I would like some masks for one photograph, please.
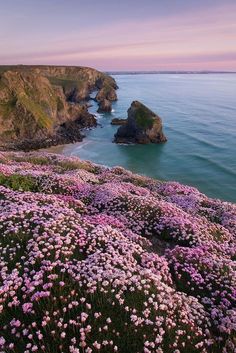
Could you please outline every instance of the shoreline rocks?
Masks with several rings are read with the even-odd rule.
[[[111,125],[117,125],[117,126],[121,125],[125,125],[127,123],[127,119],[114,118],[113,120],[112,118]]]
[[[120,126],[114,136],[114,143],[136,143],[140,144],[157,143],[162,143],[167,141],[162,129],[162,121],[160,117],[149,109],[145,105],[138,101],[133,101],[128,111],[128,117],[125,123]]]

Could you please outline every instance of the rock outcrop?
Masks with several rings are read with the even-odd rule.
[[[115,90],[117,86],[113,78],[94,69],[78,67],[28,66],[17,66],[13,67],[0,67],[0,149],[28,149],[45,147],[62,143],[80,141],[83,137],[80,131],[83,128],[96,126],[96,120],[94,116],[88,112],[87,106],[84,102],[94,90],[101,90],[105,87],[109,86],[111,90]],[[111,109],[111,104],[108,100],[102,108]]]
[[[107,100],[112,101],[116,101],[117,99],[117,95],[114,87],[108,86],[110,85],[105,85],[104,87],[100,89],[95,98],[96,101],[99,102],[100,102],[106,99]]]
[[[98,92],[95,98],[95,101],[97,101],[99,105],[98,113],[99,112],[110,112],[112,109],[111,101],[112,102],[117,100],[116,87],[114,87],[109,84],[105,83],[102,87]]]
[[[98,103],[99,107],[97,111],[99,112],[97,113],[106,112],[111,112],[112,110],[112,105],[110,101],[106,99],[103,100]]]
[[[142,144],[155,143],[159,143],[166,142],[167,140],[162,130],[162,121],[160,117],[144,105],[138,101],[133,101],[128,111],[128,118],[126,123],[118,128],[117,132],[114,137],[115,137],[114,141],[117,143],[137,143]]]
[[[127,119],[114,118],[113,120],[112,118],[111,125],[115,125],[119,126],[122,125],[126,125],[127,121]]]
[[[98,101],[105,99],[112,101],[117,99],[116,90],[118,87],[114,79],[110,76],[92,68],[76,66],[31,66],[20,65],[16,66],[0,66],[0,73],[5,71],[12,70],[20,72],[32,72],[47,77],[51,84],[62,87],[67,100],[77,103],[87,100],[93,91],[98,91],[97,96],[102,98]]]

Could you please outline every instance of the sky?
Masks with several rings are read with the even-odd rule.
[[[236,71],[236,0],[95,0],[0,0],[0,64],[42,64],[91,66],[104,71],[149,70],[211,70]]]

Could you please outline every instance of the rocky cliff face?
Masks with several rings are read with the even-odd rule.
[[[65,95],[68,100],[74,102],[80,102],[89,98],[90,93],[94,91],[98,91],[97,97],[98,97],[97,101],[100,101],[106,98],[111,101],[115,100],[117,99],[115,91],[118,87],[115,81],[112,77],[92,68],[85,67],[63,66],[28,66],[21,65],[17,66],[0,66],[0,73],[4,71],[11,70],[25,73],[30,72],[39,74],[48,78],[51,84],[62,87]]]
[[[133,101],[128,111],[128,117],[127,122],[120,126],[115,135],[115,143],[139,143],[141,144],[166,142],[167,140],[162,130],[162,121],[160,117],[144,105],[138,101]]]
[[[117,88],[115,81],[110,77],[96,70],[88,68],[62,67],[57,67],[47,66],[45,67],[17,66],[7,71],[1,68],[0,81],[0,148],[27,149],[45,147],[55,144],[79,141],[83,138],[79,129],[86,127],[91,127],[96,125],[96,120],[93,115],[89,114],[84,100],[88,99],[90,94],[94,90],[102,90],[104,85],[112,90]]]
[[[103,100],[98,103],[98,105],[99,107],[97,111],[97,112],[101,113],[99,112],[111,112],[112,110],[112,105],[110,101],[106,99]]]
[[[52,84],[54,84],[62,86],[66,96],[68,100],[75,102],[80,102],[89,99],[90,93],[96,90],[98,90],[97,96],[101,96],[101,100],[96,99],[98,102],[105,99],[112,101],[115,96],[116,98],[116,93],[115,91],[118,87],[114,79],[111,77],[103,73],[91,68],[81,67],[72,67],[42,66],[34,68],[34,69],[48,78]],[[106,95],[103,93],[106,92]]]
[[[97,94],[95,100],[98,102],[102,102],[103,100],[107,100],[112,102],[117,100],[117,95],[115,90],[116,88],[110,86],[105,84],[104,87],[101,88]]]

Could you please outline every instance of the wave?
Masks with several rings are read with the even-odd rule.
[[[179,134],[177,135],[182,135],[190,138],[197,141],[206,146],[209,147],[209,146],[214,148],[221,149],[225,146],[222,145],[222,146],[215,143],[211,141],[207,140],[204,139],[190,133],[187,133],[181,130],[170,127],[168,127],[169,130],[174,132],[175,133]]]
[[[192,157],[196,159],[207,163],[209,166],[209,164],[221,171],[225,172],[225,173],[234,177],[236,176],[236,172],[230,168],[225,166],[220,163],[213,160],[207,157],[201,155],[197,155],[193,154]]]

